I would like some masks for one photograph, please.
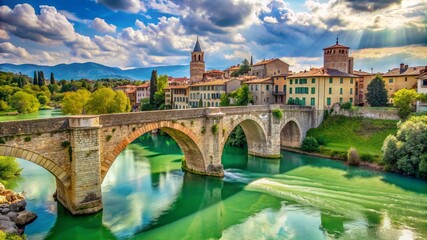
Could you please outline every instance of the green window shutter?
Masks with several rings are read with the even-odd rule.
[[[315,94],[315,87],[312,87],[311,90],[311,94]]]

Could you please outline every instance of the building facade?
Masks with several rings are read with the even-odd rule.
[[[267,77],[269,78],[257,79],[248,81],[244,84],[247,84],[251,93],[252,93],[253,100],[253,104],[256,105],[265,105],[270,104],[274,102],[273,94],[273,81],[271,77]]]
[[[336,44],[334,45],[323,49],[324,53],[324,63],[323,67],[326,69],[334,69],[344,73],[353,74],[353,58],[349,57],[350,49],[349,47],[342,45],[340,45],[337,37]]]
[[[137,86],[136,87],[136,104],[139,106],[143,100],[144,99],[149,99],[150,97],[150,85],[148,82],[141,85]]]
[[[421,71],[425,69],[427,66],[422,66],[410,67],[402,63],[401,63],[399,68],[395,68],[389,71],[383,75],[383,79],[385,82],[386,89],[388,90],[389,103],[392,103],[392,98],[394,93],[399,90],[404,88],[409,89],[417,89],[418,76],[420,75]]]
[[[281,60],[276,58],[276,59],[263,60],[251,66],[250,76],[251,75],[253,75],[259,77],[257,78],[262,78],[271,77],[275,75],[282,74],[288,74],[289,70],[289,64],[286,63]]]
[[[202,81],[205,70],[204,53],[201,49],[199,41],[198,37],[193,51],[191,54],[190,71],[190,82],[191,84]]]
[[[286,104],[287,102],[286,94],[287,90],[287,76],[286,74],[282,74],[280,75],[276,75],[272,77],[273,83],[273,89],[272,93],[274,101],[272,102],[279,104]]]
[[[220,107],[220,101],[221,95],[225,93],[229,94],[237,89],[241,86],[241,81],[236,79],[231,80],[228,79],[224,80],[216,80],[204,82],[201,82],[190,85],[189,90],[189,105],[194,108],[201,107]]]
[[[367,104],[366,93],[367,95],[367,87],[374,78],[375,78],[376,74],[374,74],[362,71],[361,70],[357,71],[355,71],[357,70],[353,71],[353,75],[357,76],[355,84],[355,89],[356,93],[355,100],[355,105],[364,106]]]
[[[421,72],[419,76],[417,76],[418,81],[417,86],[417,92],[421,94],[427,94],[427,65],[424,70],[421,70]],[[424,103],[420,101],[417,101],[417,103],[416,108],[417,112],[427,111],[427,103]]]

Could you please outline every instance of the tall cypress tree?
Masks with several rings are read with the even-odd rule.
[[[45,85],[45,80],[43,71],[39,71],[38,82],[38,84],[41,88],[41,86]]]
[[[378,107],[385,106],[387,105],[388,97],[387,91],[385,87],[385,83],[380,75],[377,75],[371,82],[367,87],[367,92],[366,96],[368,104],[373,107]]]
[[[50,84],[53,84],[51,85],[55,84],[55,81],[54,74],[55,73],[51,72],[50,79]]]
[[[154,95],[157,91],[157,70],[153,70],[151,75],[150,82],[150,104],[154,104]]]
[[[38,75],[36,71],[34,71],[33,85],[38,85]]]

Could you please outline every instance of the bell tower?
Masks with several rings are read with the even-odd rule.
[[[351,74],[353,73],[353,58],[349,56],[349,47],[339,44],[337,36],[336,43],[336,44],[327,48],[324,48],[324,68],[334,69],[343,72]]]
[[[205,71],[204,53],[201,49],[198,37],[197,38],[196,43],[193,52],[191,53],[190,72],[190,82],[193,83],[199,82],[203,79],[203,75]]]

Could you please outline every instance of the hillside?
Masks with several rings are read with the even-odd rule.
[[[381,149],[384,139],[390,134],[395,134],[397,130],[397,121],[393,120],[384,120],[360,118],[353,118],[342,116],[330,116],[317,128],[311,129],[307,132],[307,136],[312,136],[318,138],[322,138],[326,141],[326,145],[323,150],[332,151],[346,152],[350,147],[354,147],[361,153],[381,156]]]
[[[4,63],[6,64],[0,64],[0,71],[18,73],[20,72],[31,77],[33,76],[34,71],[45,71],[45,76],[49,76],[52,71],[55,75],[55,78],[59,80],[63,79],[68,80],[85,78],[94,80],[104,78],[121,78],[133,80],[146,80],[150,78],[152,69],[157,69],[159,74],[166,74],[170,76],[178,77],[189,76],[189,69],[188,65],[177,65],[153,67],[139,68],[124,70],[114,67],[109,67],[104,65],[91,62],[85,63],[60,64],[53,66],[47,66],[31,64],[23,64],[19,65]]]

